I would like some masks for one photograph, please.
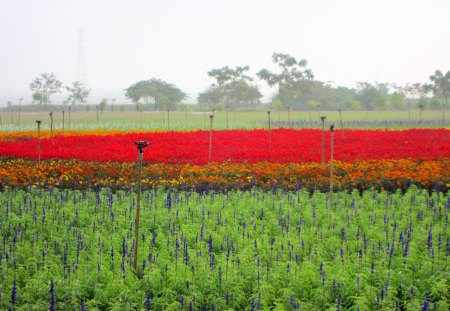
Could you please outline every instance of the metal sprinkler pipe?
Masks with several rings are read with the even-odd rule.
[[[325,139],[324,124],[326,117],[327,116],[321,116],[320,118],[322,122],[322,164],[326,163],[325,162]]]
[[[38,127],[38,164],[40,164],[40,156],[41,152],[40,139],[40,126],[42,122],[41,120],[36,120],[35,122],[37,123]]]
[[[330,197],[330,206],[332,209],[333,205],[333,183],[334,163],[334,125],[333,123],[330,127],[331,134],[330,151]]]
[[[210,129],[209,144],[208,157],[209,161],[211,159],[212,149],[212,132],[213,120],[214,116],[212,113],[210,116]]]
[[[138,178],[137,201],[136,207],[135,230],[135,243],[133,263],[133,268],[136,274],[137,272],[137,263],[138,251],[139,231],[140,209],[140,200],[141,186],[142,172],[143,150],[146,147],[150,145],[150,143],[146,141],[139,141],[134,143],[137,145],[137,148],[139,152],[139,163]]]

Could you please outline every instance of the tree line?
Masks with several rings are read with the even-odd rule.
[[[335,87],[326,82],[316,80],[312,71],[308,66],[308,62],[305,58],[298,60],[289,54],[279,53],[274,53],[271,58],[278,70],[274,72],[267,69],[258,70],[255,77],[248,76],[249,66],[230,67],[226,66],[208,71],[208,76],[215,81],[197,96],[198,109],[211,110],[249,110],[256,109],[262,105],[261,101],[262,95],[255,80],[266,83],[274,92],[268,108],[279,109],[285,108],[290,109],[314,110],[319,109],[346,109],[353,110],[364,109],[371,110],[388,108],[397,109],[410,108],[411,101],[419,108],[438,108],[447,103],[450,90],[450,71],[444,73],[437,69],[429,78],[429,83],[408,83],[404,85],[381,83],[358,82],[355,88],[351,88],[340,86]],[[134,83],[124,90],[124,94],[135,106],[136,110],[176,110],[187,97],[186,93],[176,86],[160,79],[152,78]],[[42,73],[30,83],[33,102],[46,107],[51,101],[51,96],[56,93],[60,93],[64,88],[69,94],[63,104],[68,105],[74,109],[78,105],[86,103],[91,90],[87,86],[77,80],[67,87],[52,73]],[[108,103],[108,99],[103,99],[96,108],[103,111]]]

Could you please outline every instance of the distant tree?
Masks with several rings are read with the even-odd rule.
[[[152,104],[154,104],[154,109],[167,110],[174,110],[178,104],[188,96],[175,86],[159,79],[153,78],[152,79],[140,81],[132,85],[125,90],[125,96],[130,99],[133,103],[144,105],[148,107]]]
[[[445,99],[445,105],[447,106],[448,101],[448,97],[450,93],[450,71],[449,71],[444,75],[440,70],[436,70],[434,74],[429,77],[429,78],[432,82],[432,87],[433,93],[436,97],[440,95]]]
[[[311,70],[306,68],[307,64],[307,59],[302,59],[298,61],[293,57],[288,54],[279,53],[275,53],[271,56],[273,61],[280,69],[281,73],[274,73],[266,69],[260,70],[257,74],[258,78],[266,82],[271,87],[277,87],[277,97],[287,105],[292,105],[300,90],[298,86],[300,81],[307,80],[313,80],[314,76]]]
[[[252,108],[254,104],[257,104],[262,96],[262,95],[256,86],[250,85],[247,80],[241,78],[241,80],[230,82],[229,89],[227,93],[228,105],[235,108],[244,107],[248,109]]]
[[[404,103],[405,99],[405,95],[402,93],[398,91],[396,91],[390,95],[389,99],[391,106],[395,108],[396,109],[401,109]]]
[[[34,102],[35,101],[45,106],[52,101],[50,101],[51,95],[55,94],[60,92],[63,85],[62,82],[57,79],[53,73],[44,73],[40,74],[40,76],[35,78],[30,84],[30,89],[33,93],[32,97]]]
[[[388,95],[388,88],[387,84],[379,83],[373,84],[366,82],[357,82],[357,92],[356,99],[364,106],[368,109],[376,107],[379,108],[383,107],[385,105],[386,99],[385,99]]]
[[[211,105],[215,105],[221,102],[227,107],[232,108],[236,108],[245,107],[247,110],[252,105],[259,102],[259,100],[262,96],[257,87],[250,84],[253,79],[244,73],[250,69],[246,66],[232,68],[225,66],[219,69],[213,69],[208,71],[208,75],[216,81],[203,93],[199,94],[198,101],[201,104],[209,103]]]
[[[88,97],[90,93],[90,91],[83,83],[78,81],[74,81],[71,86],[66,86],[66,90],[70,93],[67,99],[67,102],[71,104],[73,112],[75,109],[76,105],[82,103],[86,103]]]
[[[361,104],[358,100],[354,99],[355,100],[350,100],[346,102],[345,101],[345,105],[348,109],[353,110],[357,110],[361,109]]]
[[[105,111],[108,104],[108,100],[107,98],[103,98],[99,104],[99,110],[103,113]]]
[[[219,87],[215,86],[211,86],[203,92],[198,95],[197,100],[200,105],[204,107],[209,106],[211,106],[212,109],[214,105],[215,105],[224,101],[225,94],[222,91]]]

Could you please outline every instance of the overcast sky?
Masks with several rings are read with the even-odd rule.
[[[0,100],[10,100],[15,104],[18,97],[24,97],[24,103],[31,101],[30,82],[41,73],[52,72],[66,85],[78,79],[79,63],[79,28],[84,30],[84,66],[93,95],[117,97],[130,85],[138,81],[155,77],[174,84],[191,96],[191,101],[214,81],[207,76],[207,71],[225,66],[250,66],[250,76],[263,68],[276,70],[270,58],[274,52],[287,53],[299,59],[306,59],[317,80],[332,81],[333,85],[354,86],[357,81],[404,83],[409,82],[427,82],[429,76],[437,69],[444,71],[450,70],[450,0],[444,0],[250,0],[57,0],[0,0]],[[271,93],[266,86],[262,91],[266,97]],[[264,82],[258,81],[259,86],[264,86]]]

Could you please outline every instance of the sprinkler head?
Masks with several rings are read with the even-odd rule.
[[[271,111],[269,110],[268,109],[267,114],[269,114],[270,116]]]
[[[334,124],[331,124],[330,129],[331,132],[334,132]]]
[[[212,114],[209,116],[211,120],[214,118],[214,115]]]
[[[37,120],[35,121],[38,125],[38,126],[43,122],[41,120]]]
[[[321,116],[320,118],[323,122],[326,118],[326,116]]]
[[[133,143],[138,146],[137,147],[140,153],[143,153],[143,148],[144,148],[150,145],[150,143],[146,141],[140,141]]]

